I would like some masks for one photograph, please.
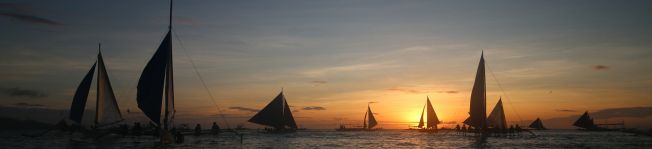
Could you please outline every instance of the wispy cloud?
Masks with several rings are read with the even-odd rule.
[[[454,94],[456,94],[460,92],[458,91],[448,90],[450,91],[437,91],[437,93]]]
[[[325,107],[317,106],[306,106],[308,107],[303,107],[302,110],[326,110],[326,108]]]
[[[557,112],[579,112],[577,110],[565,109],[556,109]]]
[[[21,102],[17,103],[15,103],[14,106],[27,107],[41,107],[44,105],[38,104],[33,104]]]
[[[243,107],[235,106],[233,107],[228,107],[228,109],[239,110],[239,111],[252,112],[257,112],[260,110],[251,108]]]
[[[35,24],[50,25],[62,25],[61,23],[56,21],[41,17],[32,15],[15,13],[0,13],[0,16],[3,16],[9,18],[25,23]]]
[[[22,89],[18,87],[13,87],[15,88],[0,88],[4,94],[11,97],[28,98],[36,98],[47,97],[47,94],[37,90],[31,89]]]
[[[358,64],[352,65],[338,66],[316,69],[309,70],[302,72],[303,75],[315,77],[316,76],[320,76],[328,74],[339,73],[355,71],[374,70],[389,68],[396,67],[395,65],[384,64],[376,63],[372,63],[368,64]]]
[[[200,25],[201,23],[201,21],[199,21],[196,19],[192,17],[182,16],[175,16],[174,21],[176,24],[187,25],[195,26],[196,25]]]
[[[311,81],[311,83],[318,84],[327,84],[328,82],[329,81],[316,80],[315,81]]]
[[[403,92],[415,94],[424,93],[426,92],[424,91],[414,89],[398,88],[388,88],[390,89],[385,89],[389,91],[394,91]]]
[[[603,65],[596,65],[592,67],[594,68],[593,69],[598,71],[602,70],[606,70],[609,69],[609,66]]]

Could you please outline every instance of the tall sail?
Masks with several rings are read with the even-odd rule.
[[[374,116],[372,111],[371,110],[369,106],[368,107],[368,125],[367,123],[368,129],[370,129],[376,126],[377,124],[377,122]]]
[[[490,114],[487,118],[487,123],[489,127],[504,129],[508,128],[507,127],[507,124],[503,108],[502,99],[499,99],[498,103],[496,105]]]
[[[474,127],[477,129],[486,129],[486,89],[485,72],[484,59],[482,54],[478,67],[476,76],[474,84],[471,95],[470,110],[469,114],[470,114],[469,118],[463,123]]]
[[[73,121],[78,122],[76,123],[81,124],[81,122],[85,108],[86,103],[91,84],[95,69],[96,63],[94,63],[90,70],[89,70],[78,87],[73,98],[73,101],[71,105],[69,118]]]
[[[596,128],[597,127],[594,123],[593,119],[588,115],[588,111],[587,111],[572,125],[583,128],[588,129]]]
[[[366,130],[367,126],[367,120],[368,122],[367,118],[369,111],[366,111],[364,116],[363,123],[363,128],[365,128]]]
[[[427,100],[427,124],[426,128],[435,128],[436,130],[437,125],[439,122],[439,120],[431,103],[428,97]]]
[[[141,109],[148,118],[160,126],[161,122],[160,120],[163,96],[163,91],[166,90],[166,96],[171,95],[168,88],[171,83],[165,83],[173,77],[167,75],[169,70],[171,72],[171,59],[172,53],[171,32],[169,30],[167,34],[154,55],[146,65],[139,79],[137,90],[137,101],[139,109]],[[166,98],[168,101],[170,98]]]
[[[539,119],[541,118],[538,118],[530,124],[529,127],[532,128],[540,130],[542,130],[546,129],[543,125],[541,120]]]
[[[424,120],[423,115],[424,117],[425,108],[426,108],[424,104],[424,107],[422,109],[422,113],[421,114],[419,123],[417,127],[420,128],[422,128],[424,125]]]
[[[293,128],[297,128],[297,126],[285,98],[282,91],[268,105],[267,105],[255,115],[247,121],[258,124],[269,126],[278,129],[284,128],[286,126]]]
[[[95,123],[97,125],[102,125],[117,122],[122,120],[122,117],[110,82],[101,53],[98,53],[98,61],[97,90],[96,112]]]

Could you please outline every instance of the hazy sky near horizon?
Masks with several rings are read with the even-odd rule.
[[[176,0],[174,11],[174,57],[177,117],[214,118],[218,112],[198,78],[190,62],[191,57],[220,108],[235,123],[241,123],[269,102],[283,88],[299,124],[304,126],[333,127],[338,123],[360,123],[369,101],[381,124],[389,127],[404,128],[408,122],[416,122],[427,95],[431,99],[441,120],[461,122],[467,116],[470,92],[480,56],[483,49],[487,64],[488,110],[492,109],[498,98],[503,97],[507,118],[512,121],[575,115],[586,110],[595,111],[606,108],[652,106],[652,23],[651,1],[437,1],[240,1]],[[77,86],[96,58],[98,41],[102,43],[103,55],[121,110],[138,111],[135,99],[137,80],[143,68],[160,43],[167,29],[168,2],[152,0],[124,1],[73,0],[63,1],[23,0],[1,0],[0,5],[0,73],[1,105],[29,104],[57,109],[67,109]],[[88,105],[94,105],[94,93],[90,94]]]

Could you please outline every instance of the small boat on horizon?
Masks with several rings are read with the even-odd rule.
[[[425,104],[422,109],[422,111],[419,122],[415,129],[411,128],[410,130],[418,130],[424,132],[435,132],[438,130],[437,126],[441,121],[439,120],[437,115],[428,97],[427,96],[427,100]],[[426,120],[424,122],[424,115],[425,113],[425,118]]]
[[[265,128],[265,133],[284,133],[295,132],[298,128],[288,104],[284,95],[282,90],[274,99],[255,115],[247,121],[253,123],[263,125],[271,127],[272,128]]]
[[[363,121],[363,126],[361,127],[346,127],[346,126],[342,124],[339,128],[336,129],[336,131],[371,131],[380,130],[383,128],[373,128],[378,124],[373,113],[370,108],[369,103],[368,105],[368,109],[365,114]]]
[[[531,128],[535,130],[547,130],[547,128],[545,128],[541,120],[539,119],[541,118],[537,118],[536,120],[532,122],[529,126],[529,128]]]

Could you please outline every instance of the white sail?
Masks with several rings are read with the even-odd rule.
[[[111,85],[103,60],[101,53],[98,56],[98,63],[97,86],[97,93],[96,112],[95,125],[104,125],[117,122],[123,120]]]

